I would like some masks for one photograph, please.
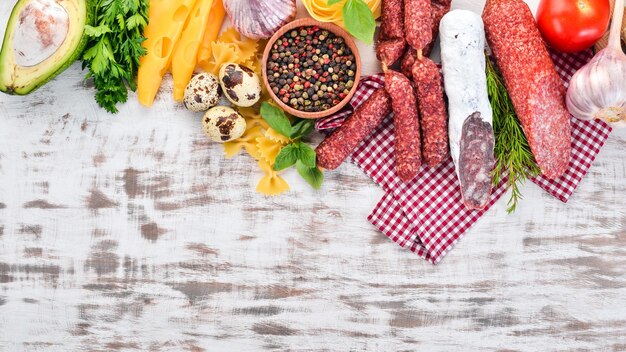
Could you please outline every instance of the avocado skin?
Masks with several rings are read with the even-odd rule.
[[[81,57],[89,38],[85,33],[84,27],[80,41],[73,54],[68,58],[66,62],[55,71],[49,74],[49,76],[37,84],[28,86],[21,89],[14,89],[14,87],[6,87],[0,78],[0,92],[1,92],[11,95],[27,95],[36,90],[47,83],[65,70]],[[2,72],[6,65],[1,61],[5,54],[4,51],[7,50],[6,43],[8,43],[10,36],[10,30],[9,26],[14,16],[19,16],[17,10],[22,2],[27,2],[30,0],[19,0],[14,7],[11,13],[3,41],[2,47],[0,51],[0,77],[2,76]],[[95,0],[78,0],[85,3],[86,12],[85,15],[86,16],[85,25],[93,25],[94,19],[94,6]],[[8,55],[12,53],[5,53]]]

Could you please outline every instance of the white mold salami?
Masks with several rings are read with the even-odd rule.
[[[461,10],[454,10],[444,16],[440,25],[441,51],[445,90],[448,98],[450,152],[456,167],[456,172],[461,185],[461,191],[465,206],[470,209],[483,209],[488,202],[491,191],[491,178],[490,173],[494,164],[494,137],[492,123],[492,112],[488,98],[485,69],[485,37],[483,23],[481,17],[471,11]]]

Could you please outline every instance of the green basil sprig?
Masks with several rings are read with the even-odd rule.
[[[291,140],[291,143],[283,147],[277,156],[273,167],[275,171],[280,171],[295,165],[296,169],[303,179],[315,189],[319,189],[323,181],[323,175],[316,163],[316,151],[308,145],[302,142],[301,138],[305,137],[313,131],[314,127],[314,121],[305,119],[297,119],[292,123],[291,121],[281,109],[266,102],[263,102],[260,111],[262,118],[269,124],[272,129]]]
[[[345,1],[342,10],[342,17],[346,28],[349,33],[360,40],[369,45],[372,44],[376,25],[372,11],[363,0],[328,0],[328,6],[333,5],[342,1]]]

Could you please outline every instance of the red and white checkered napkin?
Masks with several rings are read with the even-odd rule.
[[[451,158],[434,169],[423,166],[416,178],[408,184],[402,183],[395,173],[393,118],[389,115],[381,124],[352,154],[351,160],[384,189],[386,192],[367,219],[382,232],[402,247],[408,249],[434,264],[438,263],[452,247],[479,218],[505,193],[504,182],[494,189],[487,207],[480,211],[469,211],[463,206],[459,185]],[[606,123],[595,121],[582,121],[572,118],[572,158],[568,170],[560,179],[552,180],[539,176],[532,181],[560,200],[566,202],[588,170],[612,130]],[[363,79],[347,109],[335,115],[318,121],[316,127],[320,130],[336,128],[364,101],[378,88],[383,86],[383,74],[378,74]],[[576,70],[590,60],[593,55],[589,50],[578,54],[552,54],[557,70],[566,84]]]

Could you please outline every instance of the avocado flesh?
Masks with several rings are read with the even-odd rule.
[[[78,59],[86,43],[85,26],[88,22],[89,15],[87,0],[19,0],[13,9],[7,27],[0,55],[0,91],[10,94],[25,95],[38,88],[63,71]]]

